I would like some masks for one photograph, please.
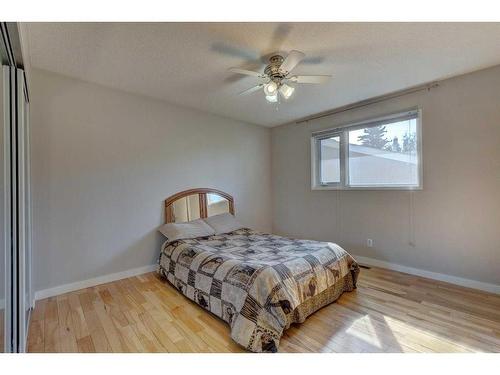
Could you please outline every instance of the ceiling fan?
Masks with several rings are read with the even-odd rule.
[[[252,76],[263,80],[259,84],[240,93],[240,95],[250,94],[259,90],[262,88],[265,94],[266,100],[270,102],[278,102],[280,95],[285,99],[289,99],[293,94],[296,89],[288,84],[321,84],[326,82],[332,77],[329,75],[291,75],[291,71],[304,59],[305,55],[303,52],[293,50],[285,57],[278,55],[274,55],[269,58],[269,63],[265,68],[263,73],[237,68],[230,68],[229,71],[234,73]]]

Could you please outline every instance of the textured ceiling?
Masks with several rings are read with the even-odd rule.
[[[161,99],[177,104],[252,123],[268,126],[274,126],[329,109],[415,85],[500,64],[500,23],[466,24],[448,23],[159,23],[26,23],[31,66],[115,88]],[[233,67],[263,70],[267,56],[278,51],[288,52],[294,48],[307,54],[306,60],[297,67],[294,73],[305,74],[332,74],[334,78],[324,85],[300,85],[292,98],[278,107],[267,102],[261,92],[239,97],[238,92],[255,85],[255,78],[229,74],[226,69]]]

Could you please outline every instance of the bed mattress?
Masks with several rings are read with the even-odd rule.
[[[283,332],[293,323],[301,323],[309,315],[338,298],[343,292],[355,289],[359,268],[355,260],[343,249],[334,243],[295,239],[257,232],[246,228],[226,234],[167,242],[162,247],[159,259],[159,273],[184,295],[205,309],[220,317],[230,325],[232,339],[248,350],[255,352],[276,352]]]

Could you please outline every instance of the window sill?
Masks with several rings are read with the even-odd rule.
[[[347,186],[321,186],[313,185],[311,188],[312,191],[331,190],[340,190],[363,191],[419,191],[423,190],[423,186],[357,186],[353,187]]]

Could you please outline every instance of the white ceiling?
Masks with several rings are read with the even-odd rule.
[[[287,24],[269,23],[30,23],[26,25],[31,66],[115,88],[149,96],[231,118],[267,126],[274,126],[329,109],[415,85],[500,64],[500,23],[291,23]],[[255,78],[229,74],[226,69],[233,67],[261,70],[265,67],[265,57],[277,51],[289,52],[293,48],[307,53],[306,61],[298,66],[294,72],[300,74],[333,74],[333,79],[325,85],[301,85],[292,98],[278,107],[267,102],[261,92],[239,97],[238,92],[255,85]]]

